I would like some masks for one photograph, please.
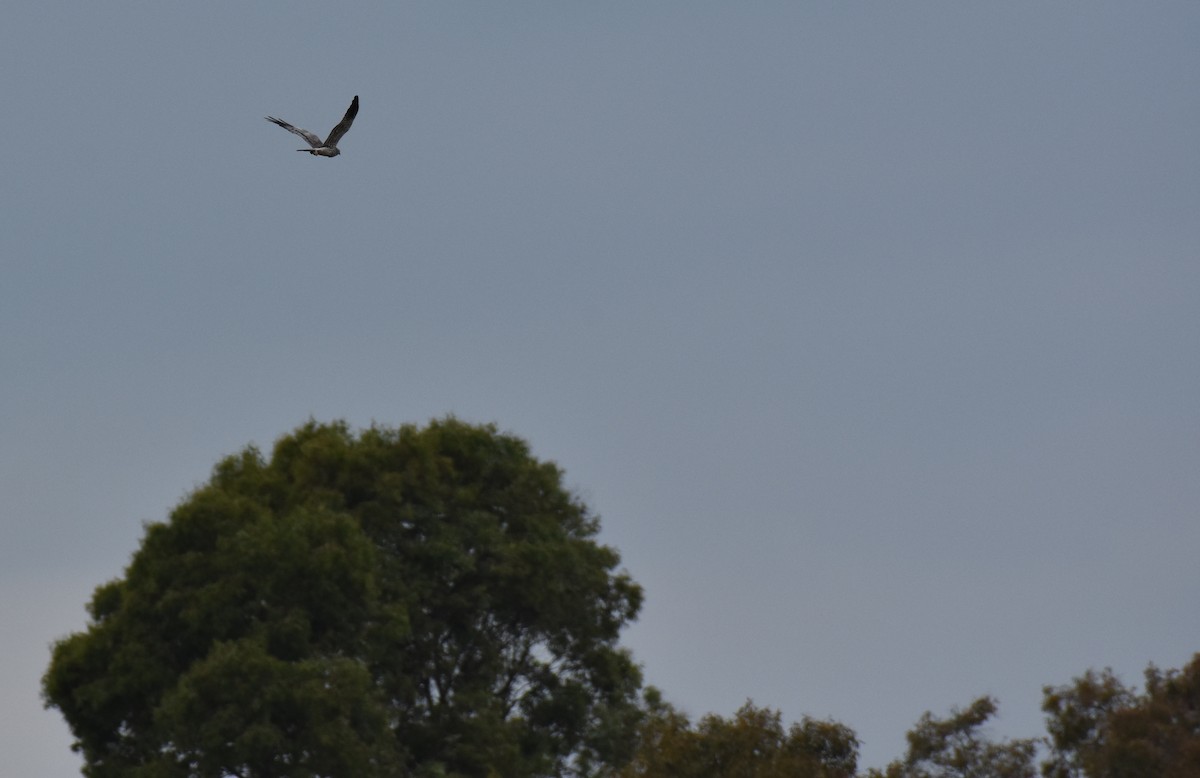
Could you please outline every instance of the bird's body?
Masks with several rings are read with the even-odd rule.
[[[350,128],[358,112],[360,98],[356,95],[342,120],[333,129],[325,140],[306,130],[298,128],[278,118],[267,116],[267,120],[303,138],[311,148],[296,150],[309,153],[315,156],[334,157],[340,154],[337,144]]]

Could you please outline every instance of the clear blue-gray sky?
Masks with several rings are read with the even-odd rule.
[[[16,3],[0,28],[0,91],[6,135],[0,163],[0,656],[0,752],[11,775],[70,775],[78,766],[65,725],[37,696],[51,640],[83,627],[92,587],[121,573],[149,520],[159,520],[225,456],[252,442],[264,447],[308,418],[399,424],[445,415],[497,423],[564,468],[648,598],[626,640],[651,682],[690,714],[732,713],[747,697],[786,716],[835,717],[860,733],[866,766],[898,756],[915,719],[989,693],[1000,699],[999,736],[1040,732],[1040,687],[1106,665],[1134,683],[1148,662],[1176,668],[1200,648],[1200,10],[1196,2],[814,3],[647,3],[312,3]],[[358,93],[363,107],[336,160],[296,154],[298,139],[262,120],[267,113],[324,134]]]

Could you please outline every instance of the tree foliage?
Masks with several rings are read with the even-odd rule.
[[[1026,739],[994,742],[985,737],[980,728],[996,713],[997,707],[993,699],[985,696],[976,700],[964,710],[953,709],[949,718],[939,720],[927,711],[907,735],[908,751],[904,758],[889,765],[885,772],[871,771],[870,778],[1033,778],[1035,774],[1036,739]]]
[[[97,588],[88,607],[89,627],[56,643],[42,686],[46,704],[63,712],[92,778],[372,778],[376,776],[604,776],[615,778],[849,778],[856,775],[859,740],[842,724],[808,718],[785,728],[778,712],[748,702],[729,719],[711,714],[694,723],[650,688],[639,706],[640,673],[617,637],[641,607],[641,589],[617,568],[617,552],[596,542],[599,521],[563,485],[558,467],[535,459],[519,438],[450,418],[426,426],[376,427],[353,434],[344,423],[308,423],[278,441],[268,459],[252,446],[218,463],[209,480],[178,504],[166,522],[150,524],[124,575]],[[1046,745],[1043,778],[1190,778],[1200,775],[1200,658],[1199,653],[1180,671],[1148,667],[1142,692],[1125,686],[1110,671],[1089,671],[1069,685],[1043,688],[1048,738],[993,741],[984,732],[997,704],[986,696],[941,720],[926,712],[908,734],[907,754],[865,778],[1033,778],[1038,743]]]
[[[640,729],[640,746],[633,760],[620,774],[620,778],[851,778],[855,774],[858,742],[852,730],[834,722],[805,719],[785,730],[778,711],[756,707],[749,701],[729,719],[710,714],[693,726],[685,715],[661,700],[655,690],[647,692],[647,714]]]
[[[1089,671],[1069,685],[1044,688],[1043,709],[1046,713],[1051,753],[1041,770],[1047,778],[1190,778],[1200,775],[1200,652],[1181,670],[1162,671],[1152,665],[1145,672],[1145,689],[1140,693],[1123,685],[1108,668],[1100,673]]]
[[[242,778],[413,775],[523,776],[586,773],[629,757],[638,718],[639,671],[617,641],[619,632],[639,611],[642,590],[624,574],[614,572],[619,555],[595,541],[599,521],[563,487],[559,468],[533,458],[523,440],[449,418],[421,427],[373,428],[354,435],[344,423],[308,423],[277,442],[269,460],[252,447],[217,464],[210,480],[173,510],[167,522],[151,524],[123,577],[98,587],[91,601],[89,627],[58,642],[42,685],[47,703],[64,713],[90,776],[235,776]]]

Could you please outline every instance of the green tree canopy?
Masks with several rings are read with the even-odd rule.
[[[976,700],[964,710],[954,709],[947,719],[938,719],[926,711],[914,728],[907,733],[908,749],[905,757],[890,764],[883,773],[872,769],[868,778],[1035,778],[1036,739],[1023,739],[994,742],[985,737],[980,728],[998,711],[995,700],[985,696]]]
[[[89,627],[58,642],[42,685],[47,705],[59,708],[71,727],[88,776],[236,776],[240,778],[413,775],[519,776],[584,774],[629,757],[633,746],[640,675],[629,654],[617,645],[619,632],[639,611],[642,590],[621,572],[617,552],[595,541],[599,521],[563,485],[559,468],[536,459],[519,438],[450,418],[425,427],[373,428],[355,434],[343,423],[309,423],[278,441],[268,461],[253,446],[218,463],[209,481],[177,505],[166,522],[151,524],[123,577],[98,587],[89,606]]]
[[[1069,685],[1044,688],[1043,709],[1046,713],[1052,753],[1041,769],[1046,778],[1192,778],[1200,775],[1200,652],[1181,670],[1162,671],[1152,665],[1145,672],[1145,689],[1140,693],[1123,685],[1111,670],[1089,671]]]
[[[640,744],[633,760],[620,774],[620,778],[851,778],[855,775],[858,741],[853,731],[841,724],[808,718],[785,729],[778,711],[757,707],[749,701],[729,719],[713,714],[705,716],[694,727],[687,717],[661,699],[656,690],[650,689],[646,696],[647,713],[640,728]]]

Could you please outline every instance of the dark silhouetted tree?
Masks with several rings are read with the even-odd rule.
[[[869,778],[1035,778],[1036,739],[1027,739],[993,742],[984,737],[980,729],[997,711],[996,702],[990,697],[981,697],[964,710],[953,709],[948,719],[936,719],[927,711],[907,735],[908,751],[904,759],[891,763],[883,773],[875,769],[869,772]]]

